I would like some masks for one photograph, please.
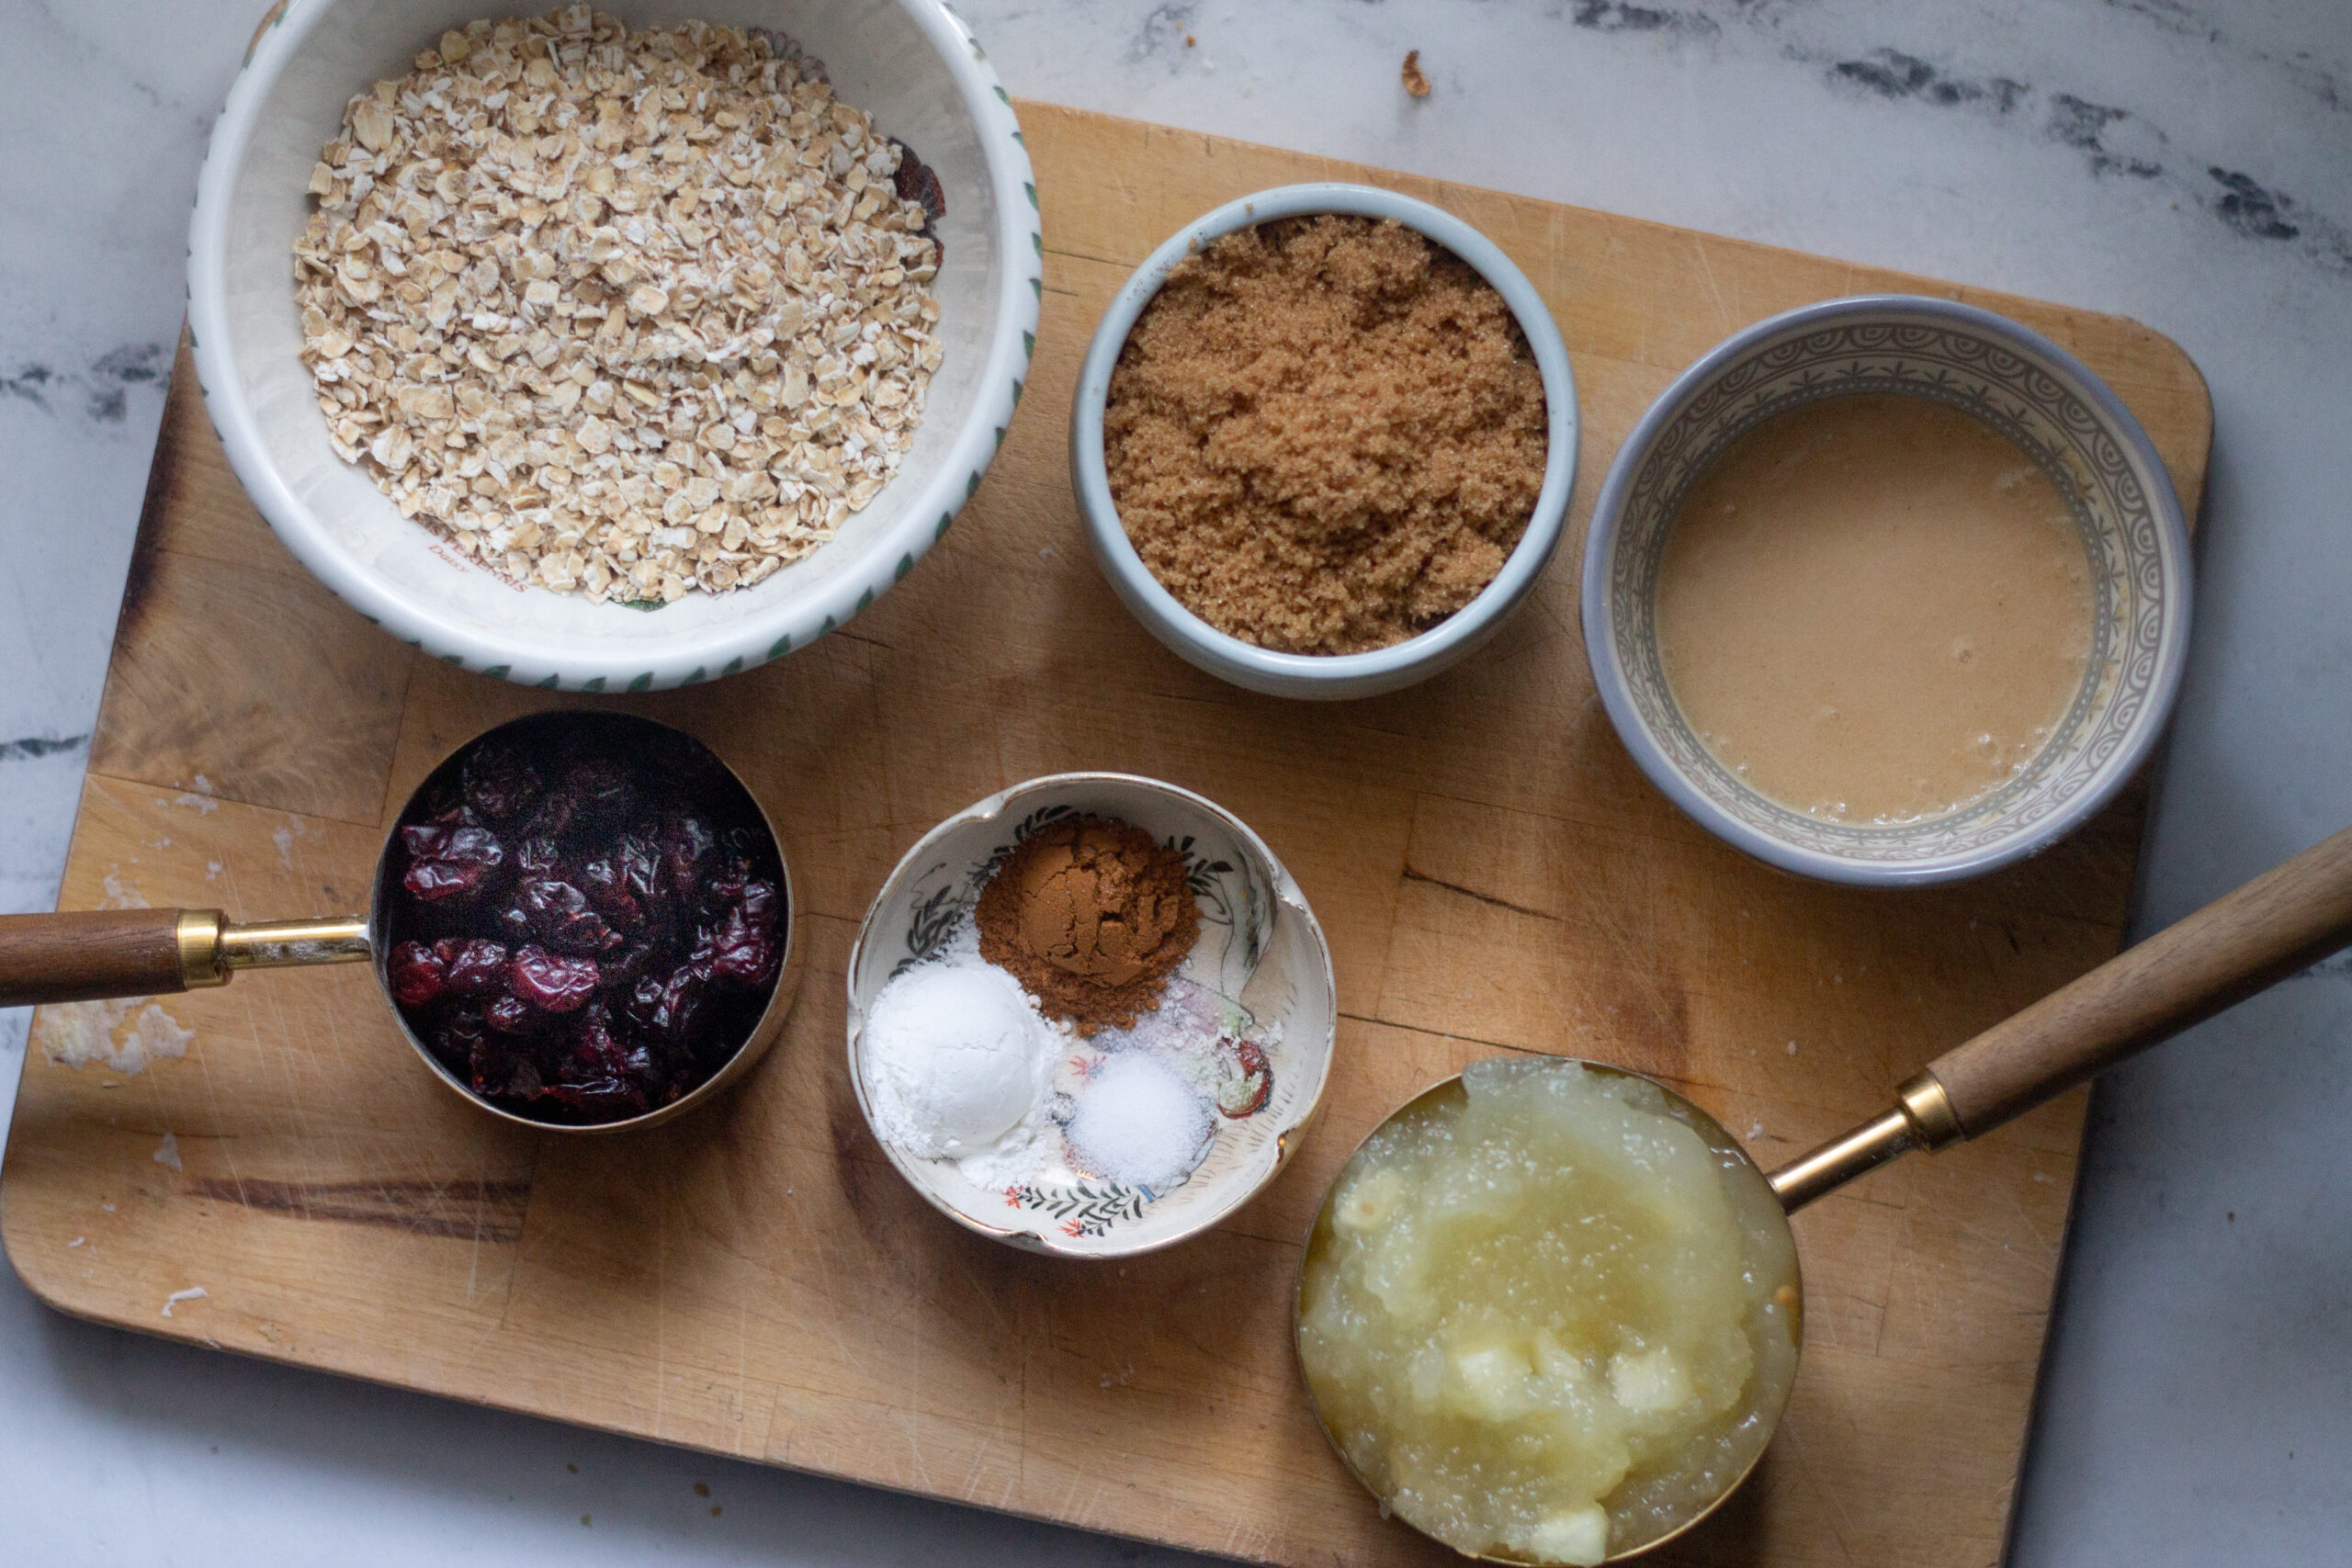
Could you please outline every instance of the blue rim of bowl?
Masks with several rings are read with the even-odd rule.
[[[1979,307],[1928,296],[1881,293],[1820,301],[1764,319],[1724,340],[1683,372],[1656,399],[1616,453],[1597,500],[1586,540],[1580,605],[1587,655],[1600,696],[1622,741],[1650,781],[1696,823],[1748,855],[1785,871],[1831,883],[1865,886],[1919,886],[1973,878],[2039,853],[2096,815],[2135,775],[2162,736],[2176,703],[2186,660],[2192,610],[2193,566],[2185,517],[2167,468],[2135,416],[2104,381],[2066,350],[2028,327]],[[1871,318],[1930,318],[2009,345],[2049,367],[2094,407],[2143,471],[2161,536],[2161,557],[2176,566],[2165,581],[2166,624],[2148,700],[2098,779],[2051,817],[1987,849],[1907,864],[1858,862],[1787,843],[1726,813],[1672,764],[1641,718],[1618,655],[1608,586],[1624,506],[1636,475],[1665,426],[1708,384],[1773,341],[1833,324]]]
[[[902,518],[865,546],[862,570],[846,570],[820,595],[660,646],[566,646],[558,653],[458,619],[431,599],[389,589],[362,567],[297,495],[266,455],[258,416],[243,396],[226,324],[224,261],[229,203],[254,131],[256,103],[337,0],[277,0],[257,28],[209,141],[190,222],[187,278],[188,336],[206,413],[241,485],[279,539],[311,573],[370,624],[445,663],[518,684],[594,693],[669,689],[738,673],[804,648],[870,607],[943,537],[1001,449],[1029,376],[1041,310],[1044,249],[1035,177],[1011,100],[972,30],[943,0],[894,0],[929,41],[978,125],[997,214],[995,235],[1004,272],[978,403]]]
[[[1282,682],[1356,683],[1380,680],[1427,663],[1432,674],[1514,609],[1532,589],[1562,536],[1576,472],[1580,423],[1573,372],[1558,326],[1533,284],[1495,243],[1464,221],[1428,203],[1382,188],[1338,181],[1278,186],[1234,200],[1187,224],[1147,258],[1122,287],[1093,333],[1072,404],[1072,469],[1081,516],[1113,587],[1157,636],[1166,626],[1215,662]],[[1389,647],[1356,654],[1306,655],[1269,650],[1221,632],[1186,608],[1151,574],[1119,522],[1103,457],[1102,418],[1111,374],[1135,323],[1174,266],[1216,238],[1265,221],[1326,213],[1396,219],[1470,265],[1504,298],[1527,340],[1544,384],[1548,446],[1544,479],[1525,532],[1494,580],[1466,605],[1433,628]]]

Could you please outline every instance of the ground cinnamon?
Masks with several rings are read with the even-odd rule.
[[[1113,818],[1081,816],[1028,834],[998,867],[981,892],[976,913],[983,958],[1012,974],[1051,1016],[1070,1021],[1081,1036],[1133,1025],[1138,1014],[1158,1010],[1167,978],[1198,940],[1200,918],[1182,857],[1138,828]]]

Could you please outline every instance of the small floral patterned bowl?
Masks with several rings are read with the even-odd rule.
[[[1637,763],[1679,808],[1731,845],[1781,869],[1833,882],[1876,886],[1919,886],[1973,877],[2043,850],[2096,814],[2136,772],[2160,737],[2178,690],[2188,638],[2192,569],[2185,520],[2165,468],[2136,419],[2110,389],[2075,357],[2040,334],[1983,309],[1925,296],[1870,296],[1824,301],[1762,321],[1724,341],[1677,378],[1654,403],[1617,453],[1595,506],[1583,560],[1582,613],[1589,662],[1610,717]],[[1692,481],[1733,443],[1767,418],[1818,399],[1868,391],[1928,398],[1965,412],[2018,444],[2055,483],[2083,539],[2094,591],[2092,655],[2076,697],[2037,758],[1991,793],[1939,816],[1889,826],[1830,822],[1785,807],[1751,788],[1703,746],[1676,704],[1662,668],[1655,624],[1656,580],[1672,517]]]
[[[545,13],[553,0],[502,8],[476,0],[278,0],[265,20],[214,130],[198,183],[189,248],[189,324],[206,409],[248,496],[302,564],[368,620],[446,662],[518,682],[563,690],[641,691],[711,680],[797,650],[872,604],[943,535],[1001,445],[1028,371],[1041,298],[1043,252],[1034,177],[1010,101],[970,31],[940,0],[740,0],[705,8],[633,0],[595,0],[636,28],[696,17],[782,34],[823,67],[838,93],[917,155],[939,180],[946,209],[933,229],[943,248],[935,286],[945,359],[930,384],[924,419],[898,474],[825,545],[747,590],[688,596],[653,610],[513,585],[402,516],[366,473],[337,457],[304,364],[290,250],[306,220],[309,174],[352,96],[381,78],[397,78],[444,30],[484,15]]]
[[[1208,1229],[1247,1202],[1283,1166],[1317,1109],[1331,1056],[1337,1013],[1332,965],[1321,928],[1292,878],[1256,833],[1208,799],[1157,780],[1116,773],[1060,773],[1013,786],[947,818],[916,843],[893,870],[868,910],[847,964],[849,1074],[861,1108],[895,1168],[933,1205],[976,1233],[1029,1250],[1083,1258],[1125,1258],[1174,1244]],[[1089,815],[1119,818],[1182,853],[1202,917],[1200,939],[1151,1020],[1182,1012],[1257,1049],[1237,1064],[1247,1085],[1218,1085],[1208,1153],[1187,1176],[1162,1190],[1091,1176],[1051,1156],[1034,1177],[982,1187],[953,1161],[910,1156],[880,1134],[868,1088],[861,1035],[876,997],[895,976],[939,952],[967,921],[993,869],[1028,835],[1062,819]],[[1085,1071],[1095,1053],[1076,1039],[1059,1081]],[[1047,1130],[1046,1147],[1061,1151],[1058,1129]]]

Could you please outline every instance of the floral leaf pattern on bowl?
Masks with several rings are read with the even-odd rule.
[[[1008,1206],[1041,1213],[1060,1222],[1058,1228],[1071,1238],[1098,1237],[1108,1234],[1114,1224],[1141,1220],[1154,1195],[1147,1189],[1112,1182],[1101,1183],[1082,1181],[1067,1186],[1042,1187],[1023,1182],[1005,1189]]]
[[[1263,953],[1271,917],[1250,877],[1238,877],[1238,913],[1233,888],[1227,879],[1236,877],[1236,868],[1224,859],[1210,860],[1195,851],[1193,836],[1170,837],[1164,843],[1184,862],[1187,885],[1200,907],[1203,923],[1225,927],[1238,939],[1227,944],[1219,974],[1225,995],[1237,998],[1253,975]]]
[[[907,940],[907,953],[893,968],[892,978],[933,955],[944,947],[970,905],[958,897],[959,886],[952,885],[940,888],[915,905],[911,912]]]

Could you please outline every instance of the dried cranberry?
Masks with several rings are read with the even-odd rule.
[[[515,998],[548,1012],[570,1012],[582,1007],[595,991],[598,976],[595,963],[585,959],[560,957],[536,946],[526,946],[514,954],[509,964],[509,983]]]
[[[616,861],[624,886],[636,898],[648,901],[659,896],[661,880],[661,851],[651,837],[628,833],[620,841]]]
[[[665,976],[650,976],[639,982],[630,996],[629,1016],[640,1028],[674,1043],[686,1043],[695,1020],[699,1011],[707,980],[691,964],[680,966]]]
[[[669,874],[672,889],[680,896],[690,897],[695,893],[703,878],[704,863],[716,840],[709,829],[698,817],[680,816],[665,824],[662,846],[665,868]]]
[[[559,852],[556,840],[552,837],[537,836],[523,840],[516,852],[515,859],[518,874],[527,877],[548,875],[559,863]]]
[[[508,1098],[527,1100],[543,1092],[543,1081],[534,1063],[512,1041],[487,1034],[475,1043],[467,1069],[468,1081],[477,1093],[494,1098]]]
[[[644,1077],[653,1070],[650,1055],[642,1045],[627,1045],[612,1032],[610,1015],[602,1001],[591,1004],[579,1025],[561,1075],[564,1081],[583,1082],[601,1077]]]
[[[463,797],[465,805],[483,818],[503,822],[531,810],[544,796],[545,785],[535,769],[511,743],[492,741],[479,748],[468,757],[463,768]]]
[[[626,814],[636,805],[637,788],[628,765],[618,757],[586,757],[575,762],[565,776],[563,789],[577,809],[610,818]]]
[[[570,795],[559,791],[549,795],[544,799],[527,825],[526,831],[533,837],[555,840],[570,830],[576,803]]]
[[[401,882],[413,896],[429,902],[475,891],[503,861],[503,849],[497,837],[487,829],[470,826],[420,825],[403,829],[402,839],[413,859]]]
[[[429,1006],[443,993],[447,981],[445,965],[435,953],[420,942],[411,941],[394,947],[386,963],[387,984],[397,1004],[404,1009],[420,1009]]]
[[[624,927],[640,924],[645,915],[639,898],[629,890],[625,867],[616,857],[593,860],[582,868],[582,885],[591,901],[609,919]]]
[[[714,868],[706,873],[701,885],[700,907],[707,915],[716,917],[742,902],[758,874],[745,858],[721,852]]]
[[[619,946],[623,939],[590,908],[586,895],[570,882],[548,878],[526,881],[518,890],[514,905],[501,917],[511,930],[515,928],[518,912],[522,922],[549,948],[576,956],[590,957]]]
[[[763,880],[752,880],[745,884],[739,902],[742,912],[747,920],[773,931],[776,925],[781,904],[781,894],[775,884]]]
[[[461,1010],[427,1032],[426,1043],[433,1055],[453,1072],[462,1077],[469,1076],[473,1056],[481,1041],[482,1035],[480,1018],[469,1010]]]
[[[435,943],[434,953],[447,967],[447,983],[450,990],[458,994],[472,995],[501,990],[504,987],[508,952],[504,944],[485,939],[445,939]]]
[[[763,984],[774,976],[778,954],[773,921],[752,919],[744,905],[729,910],[708,938],[704,966],[714,981],[746,987]]]
[[[588,908],[587,898],[581,889],[567,881],[550,876],[526,880],[517,889],[516,905],[524,910],[535,926],[558,923],[585,912]]]
[[[610,954],[600,957],[598,961],[603,987],[609,987],[631,988],[637,980],[644,975],[662,948],[653,941],[636,941]]]
[[[509,991],[494,997],[484,1010],[485,1027],[492,1032],[508,1034],[524,1033],[533,1029],[545,1015]]]

